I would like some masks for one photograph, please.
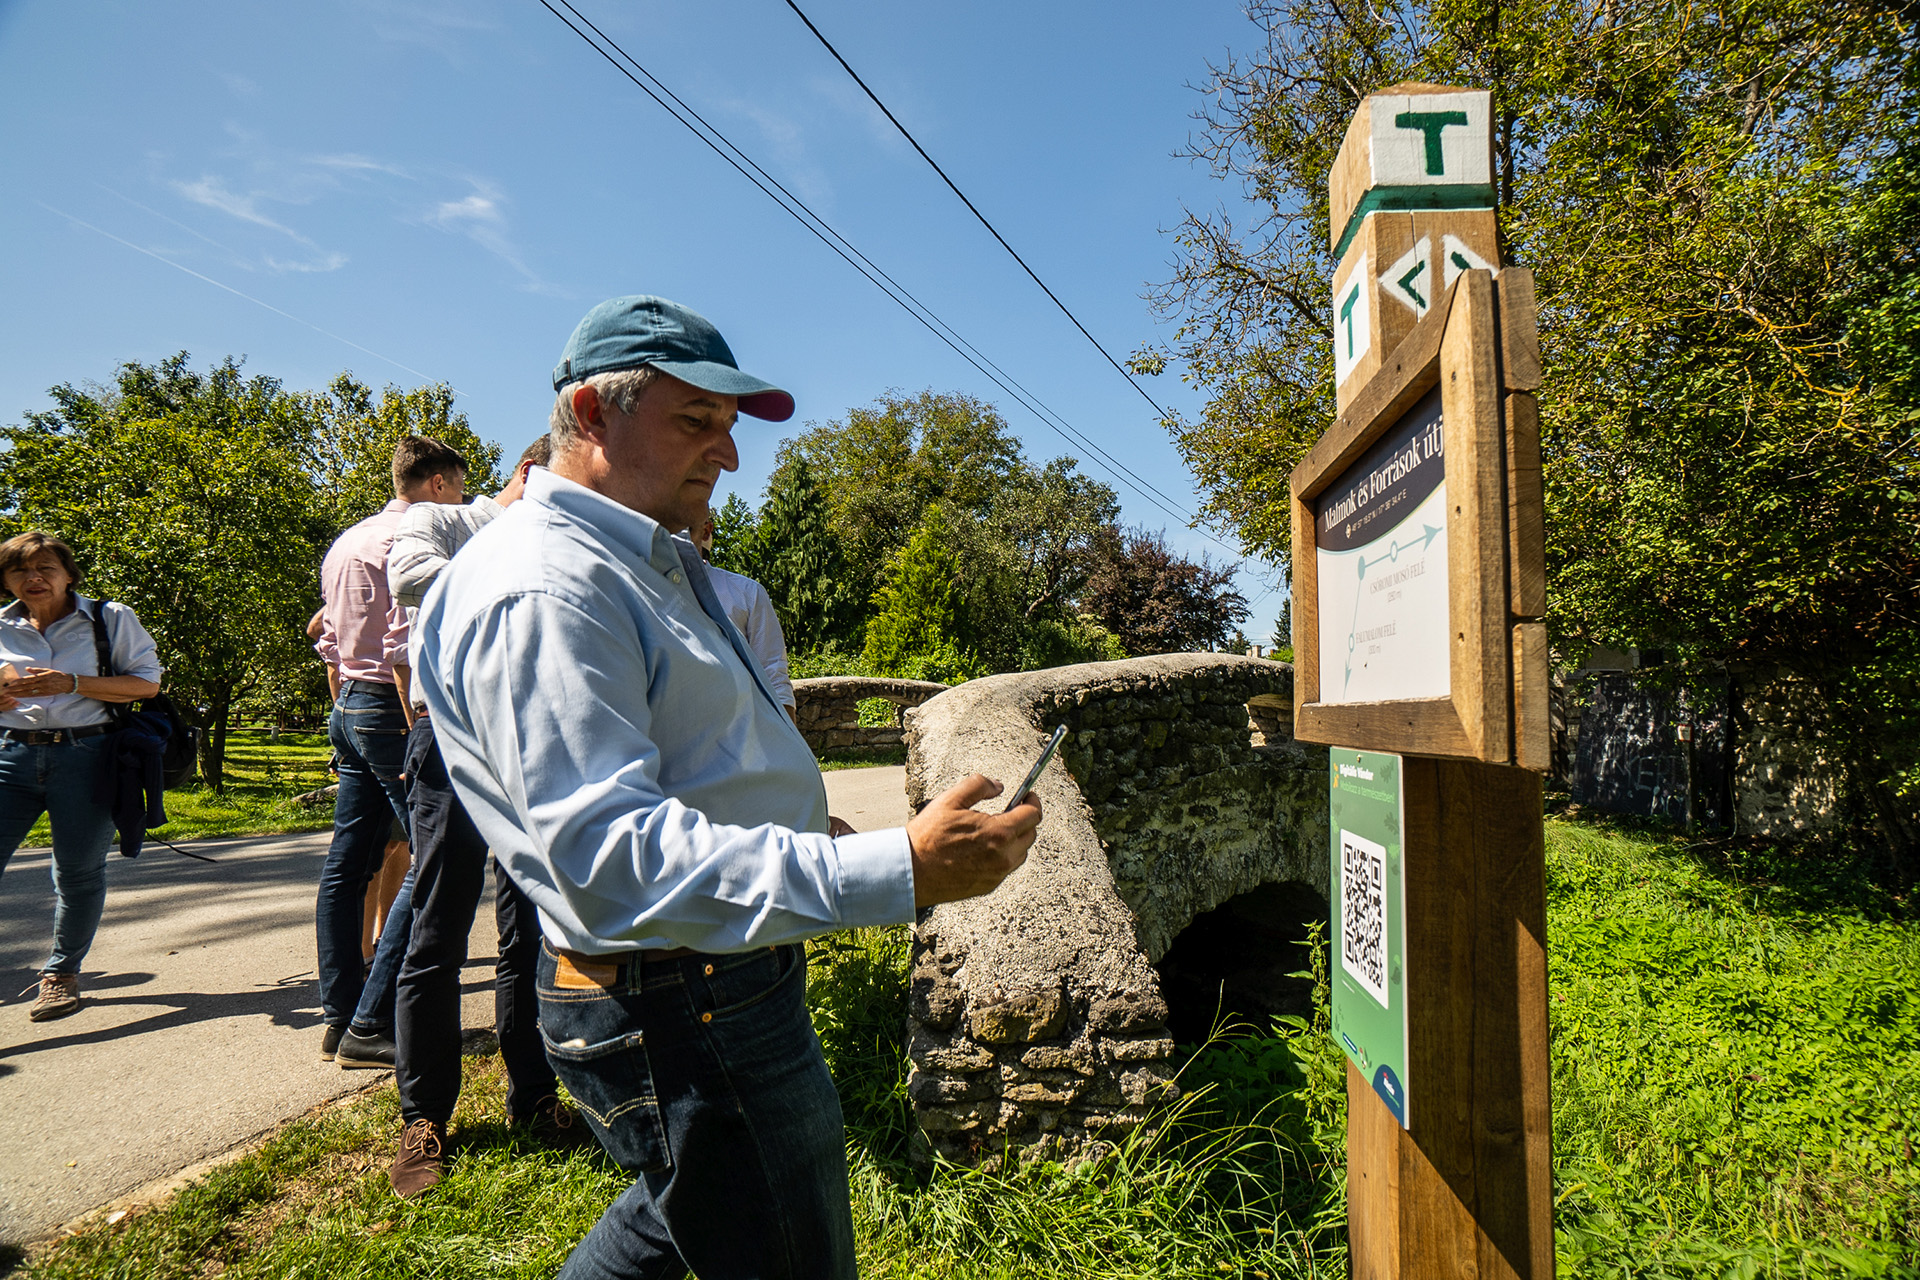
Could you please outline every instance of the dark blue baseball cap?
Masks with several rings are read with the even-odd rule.
[[[563,358],[552,374],[555,391],[594,374],[652,366],[702,390],[736,396],[740,413],[775,422],[786,421],[794,412],[794,400],[790,393],[742,372],[721,333],[703,316],[668,300],[646,294],[611,299],[594,307],[579,323],[563,350]]]

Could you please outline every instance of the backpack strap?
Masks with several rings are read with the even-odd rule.
[[[90,617],[95,643],[97,667],[97,674],[101,676],[119,675],[112,660],[111,641],[104,618],[104,601],[94,601]],[[112,722],[118,725],[124,725],[132,713],[130,705],[121,703],[105,703],[109,710]]]

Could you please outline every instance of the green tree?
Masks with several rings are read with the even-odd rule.
[[[1075,458],[1056,458],[1038,471],[1018,462],[993,496],[985,523],[992,540],[1006,549],[1005,554],[1022,601],[1021,614],[1027,619],[1067,615],[1093,572],[1096,543],[1102,531],[1117,519],[1120,507],[1113,488],[1077,473]]]
[[[888,562],[884,584],[874,598],[878,610],[866,625],[863,659],[870,670],[889,675],[954,682],[985,673],[989,668],[961,644],[961,596],[957,583],[960,560],[950,543],[948,522],[936,506]]]
[[[86,592],[130,605],[154,635],[167,670],[165,683],[188,718],[203,730],[200,770],[208,786],[221,790],[226,739],[235,701],[265,678],[313,660],[303,626],[318,602],[317,564],[332,530],[302,463],[312,427],[304,402],[270,377],[245,378],[230,358],[201,375],[182,352],[153,366],[126,363],[111,388],[54,387],[55,407],[0,431],[9,447],[0,458],[0,499],[9,533],[39,527],[70,540],[83,565]]]
[[[1507,259],[1534,268],[1539,286],[1552,625],[1562,646],[1662,647],[1691,678],[1733,662],[1796,670],[1815,680],[1834,708],[1832,726],[1895,847],[1912,848],[1913,791],[1899,795],[1916,750],[1910,690],[1920,669],[1920,523],[1915,370],[1919,365],[1920,41],[1906,9],[1864,0],[1817,6],[1804,0],[1675,6],[1644,0],[1392,0],[1369,9],[1324,0],[1267,0],[1251,8],[1266,48],[1217,68],[1192,154],[1241,187],[1256,215],[1243,226],[1201,211],[1180,227],[1177,273],[1157,299],[1181,323],[1175,351],[1210,397],[1204,412],[1174,430],[1208,497],[1204,511],[1253,553],[1285,566],[1287,474],[1332,418],[1326,173],[1360,97],[1402,80],[1487,86],[1495,94],[1495,166]],[[1145,350],[1136,363],[1157,368],[1170,353]]]
[[[992,405],[961,393],[936,393],[928,389],[911,398],[892,392],[870,406],[850,410],[843,419],[812,427],[781,445],[773,485],[802,458],[807,462],[827,506],[828,521],[843,545],[854,600],[864,601],[872,595],[888,557],[906,543],[929,507],[939,502],[954,511],[984,516],[1009,475],[1021,466],[1020,447],[1004,419]]]
[[[751,576],[756,577],[766,589],[778,615],[789,649],[804,654],[848,633],[857,609],[846,556],[830,525],[825,496],[815,482],[812,468],[804,458],[797,458],[775,473],[756,528],[737,554]]]
[[[469,493],[493,494],[505,483],[498,469],[502,447],[477,437],[463,413],[454,409],[455,392],[445,383],[405,390],[389,384],[376,397],[370,388],[343,372],[324,391],[301,396],[313,428],[305,461],[336,532],[382,509],[394,496],[391,469],[393,451],[404,435],[431,437],[460,453],[467,462],[466,488]]]
[[[744,500],[737,494],[730,494],[722,506],[714,511],[715,531],[712,550],[713,563],[719,567],[756,578],[759,570],[755,560],[757,517]]]

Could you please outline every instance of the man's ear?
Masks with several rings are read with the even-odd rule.
[[[596,388],[591,383],[583,383],[573,392],[572,407],[581,435],[597,443],[604,443],[607,427],[603,405]]]
[[[520,461],[517,465],[512,480],[524,485],[530,476],[530,472],[537,463],[531,458]]]

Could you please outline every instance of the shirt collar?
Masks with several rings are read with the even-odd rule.
[[[21,623],[32,625],[30,616],[23,601],[16,598],[0,609],[0,619],[12,623]],[[75,604],[75,609],[56,621],[54,625],[76,616],[91,619],[90,607],[93,603],[91,599],[74,590],[71,594]]]
[[[657,521],[581,484],[560,477],[545,468],[536,468],[529,474],[523,498],[549,507],[581,521],[631,555],[646,559],[655,570],[664,574],[681,566],[682,558],[675,544],[677,540]]]

